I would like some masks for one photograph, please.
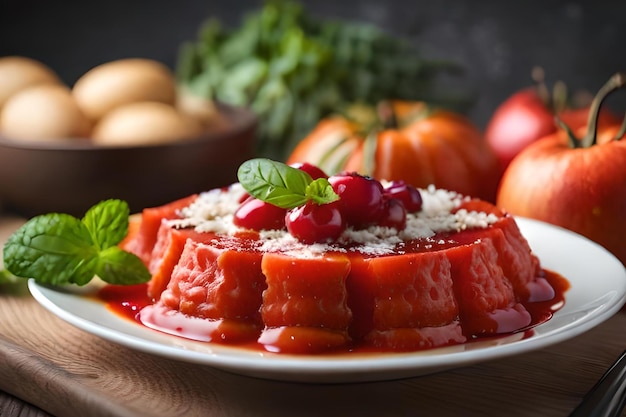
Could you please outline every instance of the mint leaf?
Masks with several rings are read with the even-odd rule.
[[[97,250],[94,246],[91,235],[87,227],[76,218],[66,214],[53,213],[34,217],[14,233],[5,244],[3,253],[5,268],[17,276],[35,278],[39,281],[55,285],[59,285],[68,283],[89,281],[94,276],[97,254]]]
[[[125,201],[111,199],[99,203],[90,208],[86,213],[82,220],[92,234],[95,244],[102,249],[106,249],[117,244],[123,240],[128,231],[128,226],[130,211],[128,205]]]
[[[98,275],[102,280],[111,284],[124,285],[140,284],[150,279],[150,274],[141,260],[136,256],[116,246],[112,246],[104,251],[100,254],[100,264],[98,270]]]
[[[89,209],[82,221],[68,214],[52,213],[34,217],[11,235],[5,244],[3,254],[5,268],[15,276],[34,279],[40,283],[55,285],[73,284],[82,285],[86,284],[97,275],[105,281],[120,284],[132,284],[149,280],[150,275],[146,268],[134,254],[117,255],[119,248],[115,247],[128,233],[128,204],[119,200],[106,200]],[[120,275],[113,276],[118,271]]]
[[[314,201],[318,204],[323,204],[335,201],[339,198],[326,179],[313,180],[309,174],[301,170],[282,163],[263,158],[258,158],[245,161],[238,170],[238,179],[245,190],[253,197],[282,208],[289,209],[303,205],[309,201]]]
[[[30,294],[24,280],[17,277],[5,269],[0,269],[0,294],[9,294],[15,296],[22,296]]]
[[[7,270],[5,269],[0,269],[0,286],[6,284],[12,284],[16,283],[18,279],[19,278],[12,274]]]

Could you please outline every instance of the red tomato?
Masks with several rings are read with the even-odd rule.
[[[554,110],[550,108],[546,100],[539,94],[538,89],[533,87],[522,90],[512,95],[499,106],[493,114],[486,127],[485,138],[498,157],[501,168],[505,169],[516,155],[531,143],[558,130]],[[589,106],[583,108],[568,108],[558,111],[559,118],[572,129],[576,129],[588,123]],[[602,111],[600,117],[601,126],[608,125],[618,122],[617,118],[608,111]]]
[[[397,125],[383,129],[371,123],[359,123],[343,117],[335,117],[322,120],[310,134],[300,142],[289,157],[286,163],[307,162],[316,165],[331,175],[341,171],[354,171],[381,180],[402,180],[418,188],[432,185],[494,202],[500,172],[493,152],[476,126],[464,116],[445,110],[429,111],[423,102],[391,102]]]
[[[504,173],[497,196],[497,205],[512,214],[537,219],[572,230],[602,245],[614,254],[626,265],[626,245],[623,240],[626,235],[626,160],[626,140],[618,124],[598,125],[597,120],[600,105],[607,94],[626,85],[626,74],[617,74],[603,88],[594,101],[591,112],[595,117],[587,130],[584,126],[575,131],[578,135],[587,132],[581,141],[561,129],[531,144],[514,159]]]

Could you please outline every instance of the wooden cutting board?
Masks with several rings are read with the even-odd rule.
[[[84,416],[174,416],[349,416],[470,416],[502,415],[558,417],[566,416],[626,346],[626,313],[622,312],[582,336],[546,349],[423,377],[385,382],[349,384],[303,384],[265,380],[235,375],[208,367],[171,360],[135,351],[100,339],[71,326],[45,310],[24,290],[21,294],[3,293],[0,297],[0,389],[33,404],[54,415],[61,417]]]

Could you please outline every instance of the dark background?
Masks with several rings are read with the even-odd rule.
[[[530,71],[533,66],[540,65],[545,69],[548,83],[562,79],[571,90],[583,89],[595,91],[617,70],[626,70],[626,49],[622,43],[626,41],[626,2],[610,1],[507,1],[485,0],[472,1],[454,0],[429,1],[425,0],[352,0],[301,0],[303,4],[312,15],[372,22],[390,32],[408,38],[426,58],[445,58],[460,62],[467,70],[462,77],[444,81],[455,88],[476,92],[478,98],[469,115],[482,128],[498,104],[514,91],[530,84]],[[262,1],[244,0],[219,1],[215,0],[144,0],[132,1],[112,0],[95,2],[83,0],[0,0],[0,55],[24,55],[40,60],[54,69],[70,85],[82,74],[95,65],[115,59],[137,56],[157,59],[174,68],[179,45],[185,40],[194,40],[201,22],[210,16],[215,16],[228,25],[237,25],[245,10],[258,9]],[[626,93],[616,93],[607,103],[621,112],[626,105]]]

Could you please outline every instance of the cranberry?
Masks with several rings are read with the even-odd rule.
[[[321,178],[328,178],[328,176],[323,170],[316,166],[307,162],[301,162],[297,163],[294,163],[289,166],[299,169],[307,173],[311,176],[313,180]]]
[[[288,212],[285,218],[287,230],[301,242],[308,244],[329,242],[337,239],[345,229],[345,225],[338,202],[319,205],[313,202],[308,202],[306,204],[293,209]]]
[[[251,198],[251,195],[246,192],[245,191],[239,199],[238,202],[240,205],[242,204],[247,200]]]
[[[335,191],[338,195],[341,209],[347,224],[358,228],[365,227],[377,223],[383,211],[383,188],[380,182],[369,177],[363,176],[356,173],[342,173],[330,177],[329,181]]]
[[[256,230],[283,229],[285,226],[285,217],[287,210],[262,201],[253,197],[250,197],[240,205],[234,215],[234,224],[240,227]]]
[[[397,230],[403,230],[406,226],[406,210],[401,200],[394,198],[385,197],[383,213],[379,221],[379,225],[396,229]]]
[[[390,196],[388,197],[399,199],[403,204],[407,212],[417,212],[421,210],[422,204],[422,198],[418,189],[401,180],[399,181],[393,181],[386,185],[384,191],[385,195]]]

